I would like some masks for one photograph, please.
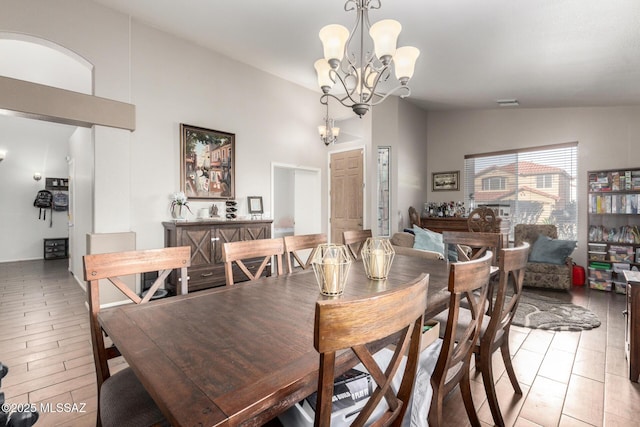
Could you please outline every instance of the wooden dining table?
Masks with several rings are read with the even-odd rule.
[[[441,260],[429,260],[396,254],[387,280],[372,280],[367,278],[362,261],[352,262],[344,294],[339,297],[326,297],[320,294],[314,273],[309,270],[162,299],[142,305],[128,305],[104,309],[98,314],[99,322],[172,425],[189,427],[204,426],[261,425],[315,391],[317,387],[319,356],[313,345],[315,304],[321,299],[362,297],[400,287],[424,273],[429,273],[426,319],[447,308],[449,294],[447,287],[449,263]],[[358,363],[352,353],[346,351],[338,356],[337,371],[345,371]]]

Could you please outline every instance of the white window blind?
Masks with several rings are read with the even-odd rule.
[[[577,208],[576,204],[577,142],[556,145],[471,155],[465,156],[465,180],[464,185],[465,199],[469,207],[489,206],[502,216],[510,219],[512,232],[515,224],[523,223],[556,224],[560,239],[577,239]]]

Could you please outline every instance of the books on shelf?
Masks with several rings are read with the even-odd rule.
[[[619,171],[612,171],[608,172],[604,171],[600,172],[591,172],[588,177],[589,181],[589,190],[593,192],[604,192],[638,190],[640,190],[640,170],[623,170]]]

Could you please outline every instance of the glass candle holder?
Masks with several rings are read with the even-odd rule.
[[[363,246],[361,253],[364,264],[366,274],[371,279],[379,280],[387,278],[395,255],[395,252],[389,240],[385,238],[381,238],[371,237],[366,240]]]
[[[314,257],[312,261],[312,265],[320,291],[323,295],[332,296],[341,295],[344,291],[349,270],[352,260],[345,245],[327,244],[320,244],[317,248]]]

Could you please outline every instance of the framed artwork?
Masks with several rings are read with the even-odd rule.
[[[459,171],[449,171],[447,172],[440,172],[432,173],[432,191],[459,191]]]
[[[189,199],[230,199],[235,198],[235,134],[188,125],[180,124],[180,146],[181,158],[180,171],[181,189]]]
[[[263,214],[263,206],[262,197],[260,196],[250,196],[246,199],[248,199],[248,213],[251,214]]]

